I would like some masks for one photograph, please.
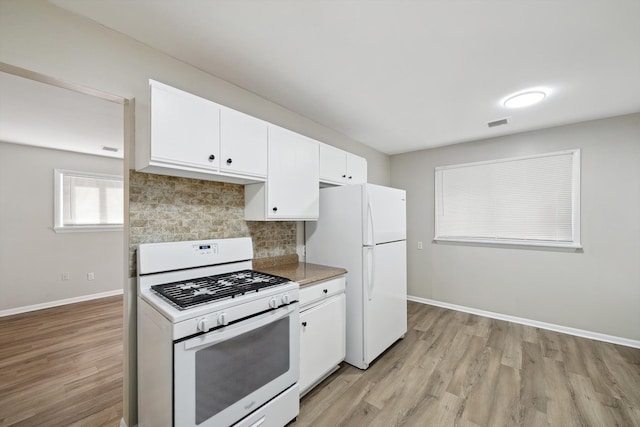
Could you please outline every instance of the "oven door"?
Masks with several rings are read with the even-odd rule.
[[[298,303],[294,303],[184,341],[174,344],[174,426],[186,427],[197,426],[228,426],[240,420],[297,382],[299,375],[299,320]]]

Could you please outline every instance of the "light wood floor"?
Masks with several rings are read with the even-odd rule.
[[[123,308],[122,296],[117,296],[0,318],[0,426],[106,426],[113,427],[118,426],[122,417],[123,382]]]
[[[346,364],[302,400],[300,415],[293,426],[435,426],[594,426],[640,426],[640,350],[613,345],[410,302],[408,334],[364,372]],[[118,426],[122,413],[122,297],[114,297],[54,309],[0,318],[0,426]]]
[[[409,302],[408,334],[363,372],[346,364],[301,400],[300,416],[292,426],[381,426],[385,427],[400,426],[556,426],[560,427],[583,426],[640,426],[640,350],[580,338],[421,304]]]

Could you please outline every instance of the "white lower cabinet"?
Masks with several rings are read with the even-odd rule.
[[[299,385],[302,396],[336,369],[345,358],[346,330],[346,298],[344,292],[344,277],[304,287],[301,293],[300,330],[300,372]],[[305,292],[315,300],[305,302]]]

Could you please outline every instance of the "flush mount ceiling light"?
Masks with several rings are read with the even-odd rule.
[[[530,91],[524,92],[508,97],[502,104],[507,108],[519,108],[529,106],[539,102],[546,97],[546,93],[542,91],[537,90],[535,91]]]

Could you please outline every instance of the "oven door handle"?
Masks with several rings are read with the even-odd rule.
[[[201,335],[188,340],[184,342],[184,349],[189,350],[227,340],[253,330],[267,325],[288,316],[297,310],[297,302],[286,306],[260,315],[246,320],[239,323],[230,325]]]

